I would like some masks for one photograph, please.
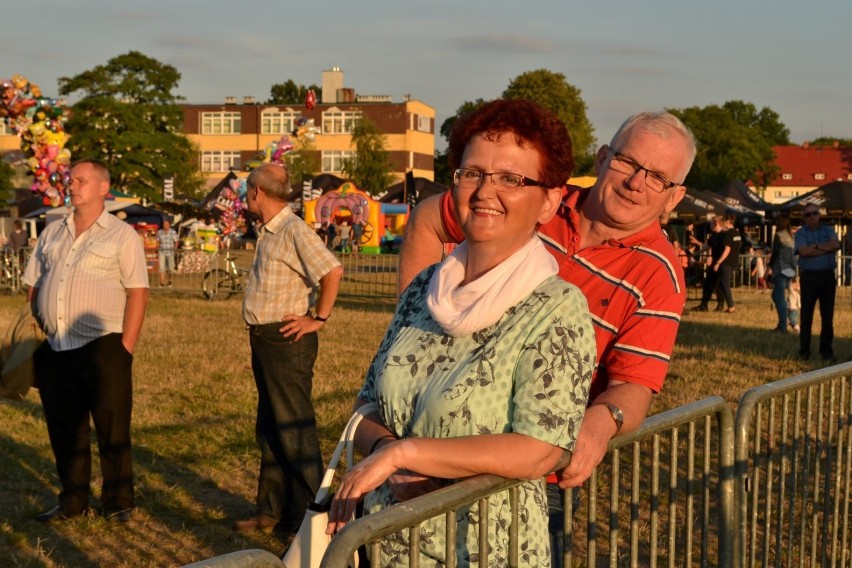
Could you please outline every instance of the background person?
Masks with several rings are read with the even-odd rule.
[[[801,292],[801,321],[799,358],[805,360],[809,359],[811,354],[810,347],[813,317],[817,301],[820,307],[821,327],[819,350],[822,359],[827,362],[834,362],[833,341],[833,317],[836,289],[836,253],[841,247],[836,233],[833,228],[820,224],[820,211],[817,205],[809,203],[802,209],[804,224],[796,232],[794,238],[794,248],[799,257]]]
[[[323,472],[323,465],[316,429],[315,413],[311,398],[314,365],[318,351],[318,331],[329,317],[336,299],[343,268],[312,229],[288,207],[288,201],[301,193],[292,193],[287,169],[277,164],[264,164],[252,170],[247,179],[247,210],[261,220],[256,250],[243,303],[243,317],[249,329],[252,368],[258,393],[256,436],[261,452],[255,516],[235,522],[234,529],[241,532],[273,530],[276,526],[284,533],[293,535],[298,531],[307,507],[319,488]]]
[[[734,313],[736,309],[731,286],[734,271],[740,265],[740,252],[742,248],[742,237],[738,229],[734,228],[735,214],[725,214],[722,219],[724,231],[723,248],[719,258],[715,262],[714,267],[718,274],[718,286],[727,305],[725,313]]]
[[[159,271],[159,283],[160,287],[165,285],[172,287],[172,274],[176,271],[175,252],[179,241],[177,233],[171,227],[171,222],[164,218],[162,228],[157,231]]]
[[[558,210],[562,185],[573,165],[568,134],[558,117],[529,101],[498,99],[457,120],[450,141],[451,167],[455,168],[452,195],[465,241],[441,264],[423,271],[402,295],[393,320],[370,369],[356,405],[377,401],[381,412],[374,423],[364,420],[355,439],[368,458],[344,477],[331,508],[330,531],[336,530],[365,493],[368,512],[378,511],[398,501],[386,480],[401,469],[444,481],[484,473],[529,480],[520,487],[520,546],[526,557],[549,566],[544,475],[552,470],[564,451],[571,449],[580,425],[594,365],[595,346],[587,305],[579,289],[557,278],[557,263],[536,236],[536,226],[549,220]],[[507,491],[489,497],[490,559],[494,565],[507,564],[510,516]],[[473,506],[460,522],[457,545],[459,566],[474,563],[480,545],[475,529],[479,506]],[[420,542],[422,564],[444,563],[444,517],[423,523],[431,537]],[[408,566],[409,544],[388,537],[382,544],[382,566]]]
[[[111,520],[127,521],[135,504],[131,450],[132,366],[133,354],[142,326],[148,295],[148,277],[142,240],[131,226],[106,212],[104,204],[110,187],[109,171],[105,165],[93,160],[82,160],[72,166],[69,193],[73,212],[63,220],[49,224],[40,237],[24,274],[23,282],[31,287],[27,296],[48,339],[34,354],[34,368],[61,487],[58,506],[35,517],[42,522],[62,520],[81,515],[87,511],[91,470],[90,435],[90,415],[96,430],[103,479],[101,497],[103,515]]]
[[[801,307],[800,286],[799,277],[793,277],[790,281],[788,289],[786,291],[786,299],[788,307],[789,321],[791,328],[796,332],[800,332],[800,311]]]
[[[790,229],[790,218],[786,215],[780,215],[777,220],[768,266],[770,271],[773,285],[772,292],[772,298],[778,317],[778,323],[774,331],[786,334],[788,318],[786,294],[791,278],[795,276],[794,238]]]
[[[691,311],[704,312],[708,311],[708,305],[715,291],[717,295],[717,311],[722,311],[723,302],[721,290],[717,290],[721,273],[717,266],[720,262],[724,248],[725,231],[723,219],[715,216],[711,221],[711,229],[707,239],[707,245],[704,275],[702,286],[702,297],[699,304],[691,308]]]
[[[13,229],[8,236],[5,245],[7,247],[16,253],[28,246],[28,235],[23,229],[23,225],[20,219],[16,219],[13,224]]]

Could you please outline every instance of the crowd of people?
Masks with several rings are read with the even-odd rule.
[[[706,312],[715,291],[718,311],[736,312],[730,277],[740,261],[742,238],[731,216],[717,217],[705,243],[688,226],[684,241],[673,244],[660,224],[684,196],[684,182],[697,152],[693,134],[670,112],[645,112],[629,117],[595,156],[596,182],[588,189],[564,185],[574,168],[570,135],[557,115],[528,100],[494,100],[455,121],[449,143],[452,190],[425,200],[410,215],[400,261],[400,298],[393,318],[353,405],[378,404],[359,426],[354,439],[364,459],[344,476],[330,506],[328,535],[339,531],[362,501],[367,515],[465,477],[485,472],[524,480],[518,499],[521,544],[527,565],[561,566],[564,518],[561,491],[581,486],[606,454],[609,440],[641,426],[654,395],[663,387],[685,303],[697,251],[706,257],[701,301],[693,310]],[[143,249],[134,229],[104,211],[110,171],[98,161],[84,160],[72,166],[72,215],[49,226],[39,239],[24,276],[32,308],[48,339],[35,355],[35,370],[61,487],[56,506],[36,517],[42,523],[82,516],[88,509],[91,471],[89,420],[94,421],[102,467],[101,512],[110,521],[129,522],[135,505],[130,432],[133,353],[142,327],[149,290]],[[292,539],[320,485],[323,467],[311,394],[320,330],[332,316],[343,269],[333,252],[357,249],[364,228],[344,222],[311,228],[288,207],[294,196],[286,167],[263,163],[247,177],[247,209],[259,224],[257,246],[242,306],[257,397],[255,432],[260,454],[255,512],[233,525],[240,532],[277,530]],[[816,302],[821,312],[820,356],[832,361],[835,253],[840,246],[835,231],[819,223],[819,209],[807,206],[804,226],[793,235],[787,219],[780,219],[767,260],[761,250],[750,270],[762,287],[771,282],[779,332],[800,331],[800,357],[810,358],[811,329]],[[446,563],[444,517],[428,522],[430,535],[416,550],[390,536],[382,542],[382,566],[405,566],[414,553],[425,566]],[[488,536],[491,557],[500,562],[509,558],[509,493],[489,496],[494,529]],[[478,505],[457,519],[457,565],[474,564],[482,540],[475,532]],[[158,235],[162,247],[160,285],[170,285],[175,233],[166,223]],[[458,245],[443,259],[444,244]]]

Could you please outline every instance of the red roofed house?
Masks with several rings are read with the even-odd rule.
[[[806,143],[800,146],[773,146],[776,157],[776,163],[780,169],[778,176],[773,180],[764,193],[764,199],[771,203],[782,203],[833,181],[852,181],[852,147],[841,146],[837,143],[833,146],[813,146]]]

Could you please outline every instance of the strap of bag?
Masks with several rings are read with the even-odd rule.
[[[354,438],[358,425],[365,415],[369,414],[378,410],[378,405],[375,403],[368,403],[358,408],[353,414],[346,426],[331,457],[315,499],[315,504],[323,504],[327,498],[336,469],[345,448],[346,451],[347,468],[351,468],[354,463]]]

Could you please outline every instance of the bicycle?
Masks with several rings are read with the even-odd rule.
[[[15,295],[23,291],[21,261],[21,254],[7,249],[0,253],[0,289],[7,290],[9,294]]]
[[[203,291],[205,298],[211,301],[224,300],[229,298],[235,294],[241,293],[245,288],[247,281],[248,269],[237,268],[228,247],[225,258],[225,268],[214,268],[205,273],[202,284]]]

